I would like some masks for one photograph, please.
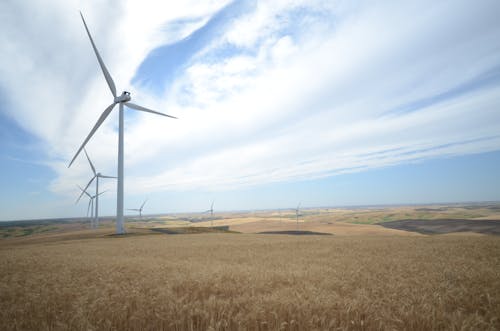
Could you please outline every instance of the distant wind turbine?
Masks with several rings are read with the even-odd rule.
[[[92,171],[94,175],[83,190],[81,195],[83,195],[94,180],[96,180],[96,184],[95,203],[95,226],[99,228],[99,211],[98,207],[99,187],[99,178],[116,178],[118,177],[102,175],[101,173],[96,172],[96,170],[87,153],[85,149],[84,150],[84,151]]]
[[[91,228],[94,228],[94,218],[93,199],[91,195],[78,185],[79,188],[82,192],[83,193],[88,196],[89,200],[87,211],[87,215],[86,213],[87,219],[89,216],[89,211],[90,213],[90,224]],[[78,203],[81,197],[81,194],[75,203],[76,204]]]
[[[111,112],[116,105],[119,104],[119,123],[118,146],[118,164],[117,197],[116,233],[121,234],[125,233],[124,224],[124,138],[124,105],[135,110],[147,112],[172,118],[177,118],[172,116],[155,111],[135,104],[130,102],[131,98],[130,93],[125,90],[119,97],[117,94],[115,84],[104,63],[96,47],[83,16],[81,12],[80,13],[85,28],[100,66],[110,90],[114,98],[112,104],[107,107],[101,115],[92,129],[80,147],[71,161],[68,167],[70,167],[76,158],[84,147]]]
[[[89,213],[90,211],[91,221],[91,228],[95,228],[96,227],[96,223],[94,221],[94,210],[93,205],[94,207],[93,201],[100,195],[101,195],[107,191],[107,190],[104,191],[98,194],[92,196],[85,190],[81,187],[82,186],[77,185],[78,187],[82,192],[79,197],[76,201],[75,204],[77,204],[81,198],[83,194],[87,195],[88,199],[89,197],[89,202],[87,210],[87,217],[89,217]]]
[[[299,215],[299,211],[301,203],[299,201],[299,203],[296,209],[295,208],[296,216],[296,226],[298,232],[299,226],[298,221]]]
[[[213,209],[214,201],[212,201],[211,208],[208,210],[204,212],[210,212],[211,214],[211,227],[213,227]]]
[[[138,211],[139,213],[140,218],[142,219],[142,211],[144,206],[147,201],[147,198],[143,203],[140,208],[136,209],[126,209],[129,210],[134,211]]]

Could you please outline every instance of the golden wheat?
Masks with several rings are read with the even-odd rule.
[[[0,243],[0,330],[449,330],[500,330],[500,241],[498,237],[481,236],[389,237],[359,236],[355,237],[315,236],[306,237],[226,234],[202,234],[198,235],[162,235],[54,241],[17,244],[13,240]]]

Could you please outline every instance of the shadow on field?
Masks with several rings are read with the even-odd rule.
[[[166,234],[172,235],[179,234],[189,234],[212,233],[238,233],[240,232],[230,231],[228,226],[217,226],[215,227],[188,227],[166,228],[154,228],[150,229],[151,231]]]
[[[424,234],[443,234],[459,232],[471,232],[485,234],[500,235],[500,221],[496,220],[477,220],[455,219],[418,220],[410,219],[408,220],[402,220],[385,222],[376,224],[388,228],[416,232]]]
[[[287,230],[285,231],[270,231],[260,232],[257,234],[276,234],[295,235],[333,235],[330,233],[317,232],[309,231],[301,231]]]

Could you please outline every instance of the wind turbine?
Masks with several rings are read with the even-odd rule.
[[[82,192],[79,197],[76,201],[75,204],[77,204],[83,195],[84,194],[88,196],[89,200],[89,202],[87,210],[87,217],[89,217],[89,212],[90,210],[91,222],[91,228],[95,228],[96,227],[96,223],[94,221],[94,210],[93,205],[94,207],[93,201],[100,195],[106,192],[107,190],[104,191],[98,194],[92,196],[85,190],[78,185],[77,184],[78,187]]]
[[[91,214],[91,216],[90,214],[91,228],[94,228],[94,224],[93,205],[93,199],[91,195],[78,185],[77,185],[82,192],[83,195],[83,193],[87,195],[89,199],[89,202],[87,210],[87,217],[89,217],[89,210]],[[75,203],[76,204],[78,203],[81,197],[81,194]]]
[[[142,211],[144,206],[147,201],[147,198],[143,203],[140,208],[136,209],[126,209],[128,210],[135,211],[139,211],[139,215],[142,220]]]
[[[212,201],[211,208],[208,210],[204,212],[210,212],[211,214],[211,227],[213,227],[213,209],[214,201]]]
[[[299,227],[298,223],[299,213],[299,209],[301,204],[299,201],[299,203],[296,209],[295,208],[296,216],[296,224],[297,232]]]
[[[83,16],[81,12],[80,13],[83,23],[89,38],[103,74],[114,99],[112,104],[107,107],[101,115],[92,129],[80,147],[71,161],[68,167],[70,167],[81,151],[110,113],[117,104],[119,105],[119,118],[118,151],[118,164],[117,197],[116,234],[125,234],[124,223],[124,165],[124,105],[135,110],[147,112],[172,118],[177,118],[172,116],[155,111],[129,102],[131,99],[130,92],[123,91],[121,95],[117,96],[115,84],[104,63],[99,53],[93,40]]]
[[[95,218],[94,216],[95,222],[95,226],[99,228],[99,215],[98,208],[99,186],[99,178],[116,178],[118,177],[102,175],[100,172],[96,172],[95,168],[88,155],[88,154],[84,148],[84,151],[90,166],[94,175],[83,190],[81,195],[83,195],[94,180],[95,178],[96,182],[95,204]]]

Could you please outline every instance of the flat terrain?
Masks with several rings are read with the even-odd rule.
[[[106,237],[17,244],[12,241],[0,247],[0,330],[159,330],[163,329],[184,330],[311,330],[315,329],[372,330],[437,330],[441,329],[498,330],[500,326],[500,241],[497,237],[457,236],[408,237],[400,236],[301,236],[234,234],[158,235]]]
[[[490,222],[489,228],[499,228],[495,225],[500,223],[500,203],[483,203],[483,204],[380,207],[332,208],[301,209],[298,222],[294,210],[243,212],[231,212],[215,213],[213,219],[204,213],[179,214],[148,216],[141,218],[128,218],[127,223],[128,231],[134,233],[148,233],[152,230],[168,232],[175,228],[200,228],[223,227],[231,231],[245,233],[254,233],[284,231],[305,231],[334,234],[338,236],[369,235],[382,235],[417,236],[421,231],[417,230],[433,223],[427,221],[446,221],[448,226],[443,226],[439,233],[470,232],[485,231],[476,223],[463,221],[478,221],[485,220]],[[58,236],[89,228],[89,220],[83,219],[68,220],[13,222],[0,222],[0,238],[31,237],[54,235]],[[107,229],[109,233],[113,232],[114,220],[108,217],[101,220],[101,229]],[[398,226],[397,222],[392,226],[382,226],[386,223],[392,221],[411,221],[415,226]],[[188,233],[201,231],[195,230],[182,230]],[[499,230],[491,230],[490,234],[496,234]],[[456,228],[453,224],[463,223]]]
[[[128,235],[114,236],[111,221],[104,221],[100,230],[89,230],[86,222],[62,222],[3,226],[0,233],[8,234],[0,243],[0,330],[459,330],[500,330],[500,236],[483,234],[473,231],[426,235],[418,232],[387,228],[376,223],[409,220],[421,224],[461,219],[475,222],[486,219],[496,223],[499,218],[495,205],[478,206],[442,206],[303,210],[298,225],[291,211],[273,211],[253,213],[224,213],[211,220],[202,215],[177,215],[131,220],[127,223]],[[297,230],[303,234],[307,231],[334,234],[330,235],[293,235]],[[256,234],[256,232],[284,231],[284,234]]]
[[[452,219],[438,219],[434,220],[428,220],[424,221],[420,220],[408,220],[392,221],[381,223],[379,224],[388,228],[401,230],[412,231],[424,234],[441,234],[465,232],[469,232],[485,234],[500,235],[500,222],[496,220],[474,220]]]

